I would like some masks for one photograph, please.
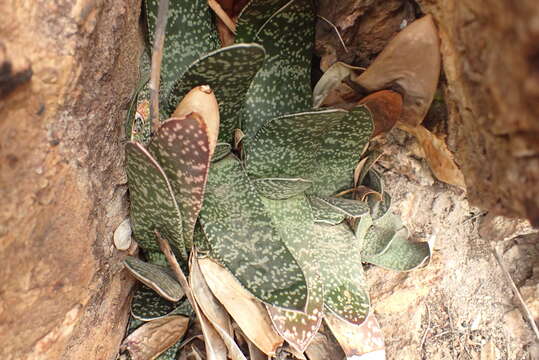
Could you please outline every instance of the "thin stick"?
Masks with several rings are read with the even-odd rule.
[[[428,315],[427,322],[427,326],[423,335],[422,338],[420,345],[420,352],[423,348],[424,344],[426,340],[427,335],[430,329],[431,323],[431,316],[429,307],[427,303],[425,303],[425,306],[427,310],[427,317]]]
[[[183,288],[186,296],[192,305],[196,307],[196,303],[192,294],[188,281],[183,272],[174,255],[167,239],[163,238],[160,233],[156,229],[155,233],[161,249],[165,256],[178,281]]]
[[[507,279],[522,308],[522,309],[526,316],[529,322],[531,327],[537,338],[539,341],[539,330],[531,313],[529,309],[521,295],[516,285],[512,279],[504,264],[498,251],[493,245],[492,247],[492,251],[495,258]]]
[[[337,27],[330,21],[324,17],[320,15],[318,15],[316,16],[323,20],[331,26],[335,31],[346,53],[348,53],[348,49],[344,42],[343,38],[342,38],[340,33]]]
[[[236,34],[236,25],[235,23],[228,15],[223,9],[219,3],[215,0],[207,0],[208,2],[208,6],[213,10],[216,15],[225,25],[233,34]]]
[[[156,132],[160,125],[159,116],[159,95],[160,77],[166,26],[167,22],[169,5],[169,0],[159,0],[158,11],[152,54],[151,74],[149,87],[150,95],[150,119],[152,126],[152,131]]]

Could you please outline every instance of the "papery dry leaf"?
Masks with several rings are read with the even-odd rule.
[[[233,331],[229,316],[224,307],[220,304],[211,291],[206,282],[201,272],[196,258],[192,255],[191,259],[189,280],[193,295],[199,307],[213,327],[216,332],[220,335],[222,340],[227,348],[229,357],[234,360],[247,360],[235,342],[233,336]]]
[[[203,343],[201,344],[193,342],[186,345],[181,349],[179,359],[177,360],[206,360],[206,357],[204,355],[204,351],[202,350],[203,346]]]
[[[315,336],[306,350],[305,353],[310,360],[319,360],[338,359],[342,359],[346,357],[339,345],[327,335],[322,332],[318,332]]]
[[[242,330],[246,337],[267,355],[273,356],[276,350],[283,342],[283,340],[272,327],[270,318],[263,304],[255,298],[246,290],[242,286],[230,272],[220,265],[208,258],[202,258],[198,260],[201,271],[209,287],[214,295],[223,305]]]
[[[227,349],[226,345],[223,340],[215,329],[211,324],[211,323],[202,312],[198,306],[198,304],[194,304],[195,311],[200,323],[204,337],[205,346],[206,350],[206,356],[208,360],[227,360]]]
[[[148,360],[157,358],[162,353],[181,339],[187,331],[190,318],[182,316],[169,316],[148,322],[141,326],[132,333],[123,341],[122,346],[129,352],[132,360]]]
[[[341,87],[342,82],[361,68],[352,66],[341,62],[337,62],[330,66],[317,83],[313,91],[313,108],[317,108],[323,105],[330,106],[336,105],[336,103],[344,102],[342,97],[347,97],[343,94],[349,94],[351,88]],[[343,89],[347,89],[347,91],[343,91]],[[351,93],[355,93],[353,89]]]
[[[401,95],[393,91],[387,90],[383,90],[371,94],[363,98],[359,102],[360,105],[366,105],[373,115],[374,128],[373,137],[390,131],[399,119],[403,109],[403,99]]]
[[[346,355],[347,359],[362,360],[385,360],[385,347],[383,334],[375,317],[372,312],[368,315],[366,320],[360,325],[354,325],[337,317],[328,311],[325,316],[326,323],[340,345]]]
[[[194,112],[198,114],[206,125],[208,133],[208,138],[210,150],[210,158],[216,146],[219,130],[220,121],[219,112],[219,106],[213,90],[207,85],[202,85],[194,88],[186,94],[173,113],[171,117],[174,118],[181,118]]]
[[[466,187],[463,174],[455,163],[453,155],[449,150],[445,141],[429,131],[421,125],[416,126],[412,126],[405,124],[398,124],[399,128],[413,135],[417,140],[424,152],[426,161],[437,179],[446,183],[464,188]]]
[[[370,92],[391,88],[400,92],[404,97],[404,107],[401,117],[401,121],[411,125],[416,125],[422,122],[431,104],[435,94],[439,77],[441,64],[440,45],[436,27],[430,14],[415,21],[395,36],[388,44],[367,70],[351,80]]]

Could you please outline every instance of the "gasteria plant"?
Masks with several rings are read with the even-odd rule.
[[[273,355],[282,341],[265,342],[255,335],[236,304],[245,304],[245,309],[258,309],[256,315],[270,319],[275,337],[286,340],[299,354],[304,352],[324,319],[349,357],[383,349],[380,332],[368,335],[364,344],[351,344],[346,334],[376,329],[365,282],[362,261],[397,270],[410,270],[424,263],[430,256],[429,244],[408,242],[408,232],[397,217],[389,211],[391,198],[384,190],[381,176],[372,166],[380,154],[366,152],[373,130],[372,115],[366,106],[358,106],[349,111],[338,109],[313,109],[310,73],[314,30],[314,8],[311,0],[252,0],[241,13],[237,23],[236,44],[219,49],[210,14],[205,1],[197,0],[172,1],[165,42],[160,103],[163,117],[172,117],[162,123],[150,139],[138,135],[149,134],[147,117],[135,117],[130,126],[133,136],[126,149],[133,231],[147,261],[128,256],[125,263],[130,272],[145,285],[135,291],[132,316],[143,323],[180,314],[188,316],[194,311],[203,320],[208,318],[225,343],[229,357],[242,358],[230,340],[235,335],[215,322],[197,291],[208,287],[207,297],[215,296],[229,313],[248,339],[268,355]],[[176,258],[190,278],[190,285],[203,283],[192,290],[198,304],[189,304],[183,297],[186,290],[175,279],[157,242],[157,235],[167,239]],[[154,29],[157,0],[146,0],[146,9],[150,35]],[[174,359],[180,342],[161,355],[158,359]],[[213,341],[203,326],[207,347]]]

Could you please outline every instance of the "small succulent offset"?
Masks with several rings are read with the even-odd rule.
[[[380,154],[366,151],[373,133],[372,114],[366,106],[358,106],[349,111],[338,109],[312,109],[311,68],[315,13],[312,0],[251,0],[237,20],[236,44],[221,49],[206,0],[179,0],[171,3],[161,76],[161,108],[163,117],[169,117],[150,138],[148,118],[136,117],[128,127],[133,135],[126,148],[133,232],[146,260],[128,256],[125,262],[131,273],[144,284],[135,291],[132,307],[132,331],[141,324],[179,315],[200,317],[208,351],[213,341],[204,323],[208,318],[224,343],[229,356],[236,359],[243,356],[231,339],[235,338],[230,326],[217,324],[196,292],[206,288],[206,297],[216,297],[248,339],[265,354],[272,356],[284,340],[298,353],[304,352],[324,320],[349,357],[378,351],[378,358],[383,358],[383,341],[372,312],[365,282],[362,261],[403,272],[423,265],[430,256],[429,244],[409,241],[407,229],[390,210],[390,195],[384,191],[381,175],[372,167]],[[184,272],[188,274],[197,304],[190,304],[184,297],[185,289],[176,281],[158,244],[157,235],[167,239]],[[266,341],[254,335],[244,316],[237,311],[237,303],[257,312],[253,317],[269,318]],[[153,33],[158,0],[146,0],[149,32]],[[159,359],[176,359],[180,343],[181,333],[176,343],[159,355]],[[364,342],[349,338],[364,333]]]

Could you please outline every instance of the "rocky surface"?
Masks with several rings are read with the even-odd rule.
[[[535,225],[539,223],[539,143],[536,139],[539,133],[539,47],[537,40],[539,33],[539,8],[535,0],[520,1],[517,5],[511,0],[478,2],[474,0],[454,1],[432,0],[419,0],[415,3],[407,0],[376,1],[372,0],[359,0],[337,3],[321,0],[319,14],[337,28],[322,19],[318,21],[316,48],[321,58],[321,68],[324,70],[337,60],[360,66],[368,66],[393,35],[421,14],[432,14],[439,29],[444,76],[443,91],[449,114],[445,128],[448,146],[455,154],[457,162],[464,174],[470,200],[472,204],[502,215],[528,217]]]
[[[65,1],[0,1],[0,88],[0,255],[2,267],[0,279],[0,356],[4,359],[113,359],[124,332],[131,284],[121,265],[122,255],[113,248],[112,237],[114,229],[126,217],[127,207],[121,132],[130,94],[136,83],[139,48],[138,35],[140,0],[69,0]]]

